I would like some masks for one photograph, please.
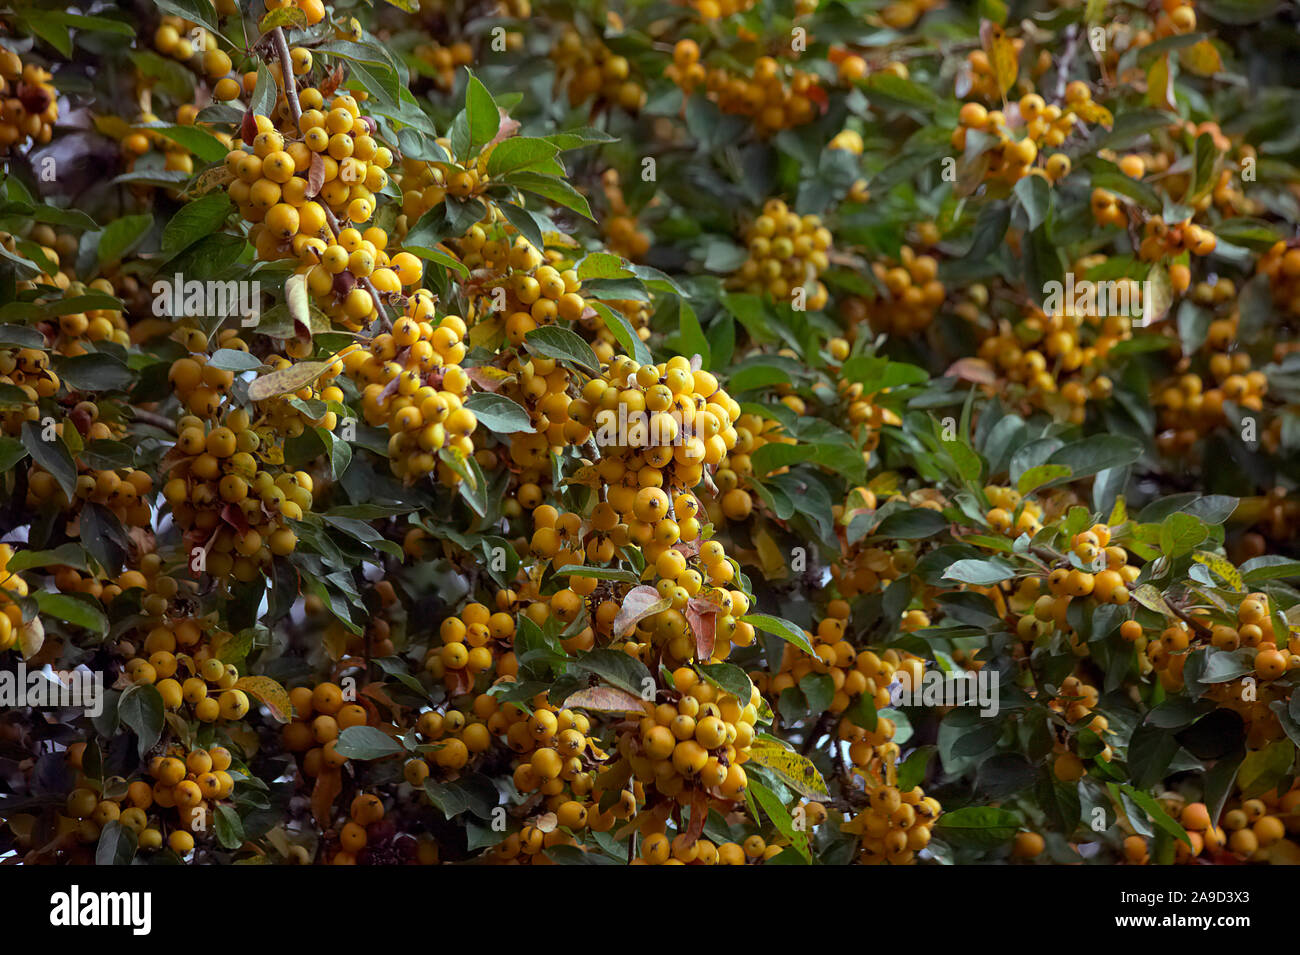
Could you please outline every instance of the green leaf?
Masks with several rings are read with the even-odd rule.
[[[465,109],[470,136],[470,153],[474,152],[492,140],[497,134],[500,123],[500,112],[491,94],[479,79],[467,69],[469,77],[466,89]]]
[[[741,619],[757,629],[770,634],[792,644],[807,653],[815,656],[815,652],[802,629],[788,620],[775,616],[763,614],[748,614]]]
[[[976,586],[989,586],[1010,579],[1016,575],[1016,567],[999,558],[988,559],[963,559],[955,562],[943,573],[943,578],[957,581]]]
[[[694,668],[710,683],[735,697],[742,707],[749,704],[752,694],[752,683],[747,673],[740,667],[733,664],[723,663],[710,664],[697,663]]]
[[[229,151],[217,138],[206,130],[198,126],[159,122],[141,124],[135,128],[151,130],[180,145],[204,163],[223,162]],[[214,193],[213,195],[224,195],[224,193]]]
[[[35,594],[37,605],[42,614],[90,631],[101,636],[108,632],[108,620],[97,600],[85,594],[65,594],[42,590]]]
[[[374,727],[361,725],[349,727],[341,732],[336,743],[336,753],[349,759],[373,760],[398,755],[405,751],[401,744],[382,731]]]
[[[487,173],[491,178],[501,178],[518,171],[550,161],[558,154],[559,148],[548,140],[525,137],[513,137],[496,144],[488,156]]]
[[[9,471],[25,458],[29,453],[23,443],[13,438],[0,436],[0,473]]]
[[[625,316],[616,309],[610,307],[599,301],[589,300],[588,304],[601,316],[607,328],[627,354],[634,358],[640,364],[654,364],[653,355],[648,347],[641,339]]]
[[[22,440],[33,460],[53,476],[71,503],[76,497],[77,469],[67,446],[56,434],[50,442],[43,439],[42,434],[44,429],[40,421],[25,421],[22,430]]]
[[[216,192],[185,204],[167,224],[162,232],[161,245],[163,254],[170,256],[188,247],[202,238],[219,230],[232,209],[232,205],[225,192]]]
[[[889,514],[875,529],[874,534],[883,537],[911,540],[930,537],[948,528],[950,521],[940,512],[926,508],[913,508]]]
[[[126,689],[118,703],[118,718],[138,736],[138,752],[141,759],[157,743],[165,722],[165,707],[160,693],[153,685],[136,685]]]
[[[1209,536],[1209,530],[1205,523],[1191,514],[1183,511],[1179,511],[1169,515],[1161,524],[1160,533],[1160,546],[1165,555],[1172,558],[1190,553]]]
[[[1069,466],[1072,478],[1086,477],[1111,468],[1122,467],[1136,462],[1141,458],[1143,450],[1141,443],[1130,437],[1114,434],[1100,434],[1066,445],[1052,454],[1047,463]]]
[[[1013,191],[1027,214],[1030,230],[1037,229],[1048,217],[1051,209],[1053,192],[1046,180],[1040,176],[1025,176],[1016,183]]]
[[[141,243],[153,224],[153,216],[148,214],[138,214],[115,219],[102,231],[98,244],[98,260],[101,271],[106,267],[118,262]]]
[[[594,375],[599,373],[600,364],[589,344],[572,330],[556,325],[538,327],[525,335],[525,347],[530,353],[569,362]]]
[[[1068,465],[1052,464],[1045,464],[1030,468],[1021,475],[1017,483],[1017,490],[1022,496],[1027,495],[1039,487],[1072,476],[1072,470]]]
[[[585,217],[594,221],[587,199],[574,189],[567,181],[555,176],[545,175],[524,170],[510,175],[510,184],[524,191],[533,193],[556,204],[572,210]]]
[[[610,685],[643,699],[647,688],[654,685],[649,670],[638,660],[617,650],[602,648],[579,654],[571,663],[574,668],[592,673]]]
[[[970,806],[942,814],[935,827],[935,833],[951,844],[985,848],[991,848],[1011,840],[1021,825],[1019,817],[1009,810],[990,807]]]
[[[217,839],[221,847],[232,850],[237,849],[245,842],[245,833],[242,820],[234,808],[228,805],[218,804],[215,808],[214,828]]]
[[[57,373],[73,389],[90,392],[120,391],[129,388],[136,378],[129,368],[115,357],[106,353],[89,353],[55,360],[54,366]]]
[[[0,325],[0,347],[16,347],[38,349],[45,349],[45,344],[44,336],[39,329],[15,325]]]
[[[235,372],[251,371],[263,367],[263,362],[248,352],[236,349],[222,348],[214,352],[207,362],[208,366],[223,370]]]
[[[9,559],[5,569],[9,573],[17,573],[34,567],[67,566],[83,571],[87,570],[84,552],[81,545],[75,542],[69,542],[51,550],[20,550]]]
[[[771,820],[775,827],[786,837],[805,862],[811,864],[812,859],[806,829],[795,829],[791,815],[776,794],[756,780],[751,779],[746,790],[753,795],[755,800]]]
[[[1183,827],[1170,817],[1157,800],[1148,793],[1137,789],[1127,784],[1120,784],[1119,789],[1130,797],[1152,820],[1159,827],[1186,844],[1190,847],[1192,842]]]
[[[134,857],[137,849],[137,836],[134,830],[125,826],[119,821],[115,819],[108,822],[101,831],[95,853],[95,866],[108,866],[129,865]]]
[[[480,423],[489,431],[499,433],[535,433],[530,414],[518,403],[502,395],[485,392],[473,394],[463,405],[472,411]]]

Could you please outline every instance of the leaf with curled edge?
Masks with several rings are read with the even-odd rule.
[[[262,375],[252,381],[248,387],[248,398],[252,401],[262,401],[280,394],[296,391],[319,378],[330,366],[329,362],[311,361],[297,363],[288,368]]]
[[[760,736],[750,745],[749,760],[776,772],[785,784],[807,798],[824,798],[829,794],[825,781],[816,767],[808,758],[790,749],[780,741],[772,737]]]
[[[722,612],[722,607],[710,600],[698,596],[688,599],[685,615],[695,637],[696,655],[699,660],[708,660],[712,658],[716,644],[716,623],[718,615]]]
[[[696,843],[702,834],[708,815],[708,794],[705,790],[697,788],[692,791],[690,805],[690,822],[685,834],[687,848]]]
[[[322,830],[329,829],[332,824],[332,809],[334,802],[342,791],[341,768],[323,767],[317,775],[311,798],[311,806],[314,820]]]
[[[236,682],[234,687],[257,699],[262,705],[266,707],[274,719],[281,723],[288,723],[293,712],[293,707],[288,694],[282,685],[272,678],[264,676],[244,676]]]
[[[944,377],[952,377],[980,384],[990,385],[995,383],[997,379],[996,374],[989,362],[978,358],[969,357],[956,360],[944,373]]]
[[[624,690],[608,686],[592,686],[573,693],[564,702],[562,708],[567,709],[579,708],[601,712],[618,713],[634,713],[640,715],[645,713],[644,701],[639,697]]]
[[[667,609],[672,605],[668,598],[661,597],[655,587],[644,585],[634,588],[625,596],[619,612],[616,617],[612,627],[615,637],[627,636],[642,619]]]
[[[468,378],[483,391],[494,393],[506,385],[513,383],[517,380],[516,376],[504,370],[491,366],[478,366],[464,370]]]
[[[1235,566],[1223,556],[1204,551],[1197,551],[1192,554],[1192,559],[1206,567],[1226,582],[1235,590],[1240,592],[1245,589],[1243,578]]]

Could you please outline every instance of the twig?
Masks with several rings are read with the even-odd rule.
[[[301,116],[301,107],[298,98],[292,63],[292,59],[282,27],[276,27],[272,32],[272,40],[281,63],[286,100],[296,129],[299,125]]]
[[[1213,636],[1211,629],[1201,622],[1196,620],[1176,605],[1171,601],[1165,600],[1166,606],[1181,620],[1190,626],[1198,636],[1207,637]]]
[[[175,422],[162,415],[133,407],[132,411],[133,419],[158,428],[174,435],[177,431]]]
[[[278,27],[271,32],[271,38],[281,63],[287,104],[296,129],[300,126],[301,112],[293,71],[292,58],[282,28]],[[391,326],[391,317],[387,312],[376,288],[368,277],[358,277],[358,282],[370,295],[380,317]],[[328,223],[336,240],[341,231],[340,225],[336,216],[326,203],[321,203]]]
[[[392,320],[380,296],[369,277],[357,277],[358,282],[370,295],[381,320],[385,321],[391,328]],[[336,239],[341,234],[341,226],[336,216],[326,203],[320,203],[327,219],[327,223]]]
[[[1071,24],[1066,30],[1066,48],[1057,63],[1056,91],[1055,96],[1058,101],[1064,101],[1067,83],[1066,76],[1072,64],[1077,52],[1079,33],[1077,24]]]

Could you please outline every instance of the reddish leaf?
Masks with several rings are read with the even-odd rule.
[[[308,191],[311,196],[318,195],[324,183],[325,167],[321,153],[312,152],[307,178],[308,184]]]
[[[950,366],[945,373],[945,377],[955,377],[959,379],[981,384],[991,385],[996,383],[997,377],[991,365],[983,359],[967,357],[959,359]]]
[[[687,846],[692,845],[701,837],[708,813],[708,795],[703,789],[697,788],[692,791],[690,804],[691,808],[690,822],[685,834]]]
[[[651,615],[667,609],[672,603],[666,598],[662,598],[654,587],[647,585],[633,587],[624,598],[621,608],[613,624],[613,635],[620,637],[628,635],[639,621]]]
[[[342,791],[341,772],[340,768],[322,766],[315,783],[311,798],[312,813],[318,827],[324,830],[331,829],[332,808],[335,800]]]
[[[716,619],[722,608],[708,599],[701,597],[693,597],[688,601],[685,615],[695,637],[697,659],[706,661],[712,658],[716,642]]]

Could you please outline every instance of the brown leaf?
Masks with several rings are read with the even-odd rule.
[[[322,94],[327,98],[332,96],[344,79],[344,71],[341,63],[337,63],[333,69],[319,88]]]
[[[498,107],[500,117],[498,130],[496,134],[485,148],[489,149],[497,144],[514,135],[519,129],[521,125],[520,122],[509,117],[505,109]]]
[[[240,137],[245,144],[251,144],[257,133],[257,126],[253,111],[249,108],[245,113],[241,122],[240,133]]]
[[[685,834],[687,846],[693,845],[701,836],[708,814],[708,795],[703,789],[697,788],[691,792],[690,808],[690,822]]]
[[[593,686],[573,693],[565,701],[562,708],[570,709],[577,708],[605,712],[645,714],[644,703],[641,698],[623,690],[607,686]]]
[[[660,596],[654,586],[642,585],[632,588],[625,597],[612,627],[613,633],[617,638],[629,635],[639,621],[653,614],[660,612],[671,607],[671,601]]]
[[[722,608],[708,599],[696,596],[690,599],[687,604],[685,615],[695,637],[696,655],[699,660],[706,661],[712,658],[716,643],[716,619]]]
[[[947,377],[955,377],[959,379],[981,384],[991,385],[996,383],[997,377],[992,367],[986,360],[977,358],[968,357],[959,359],[952,364],[943,375]]]
[[[249,530],[248,518],[240,507],[232,503],[226,503],[222,509],[221,517],[224,522],[233,528],[241,535],[246,535]]]
[[[388,694],[383,683],[374,682],[366,685],[361,691],[361,695],[377,702],[388,708],[394,721],[400,720],[401,708]]]
[[[323,830],[331,828],[331,818],[334,801],[342,791],[341,772],[340,768],[322,766],[313,789],[311,800],[313,817],[318,827]]]
[[[310,162],[307,179],[309,195],[314,197],[318,195],[324,183],[325,169],[323,158],[320,153],[313,152]]]

